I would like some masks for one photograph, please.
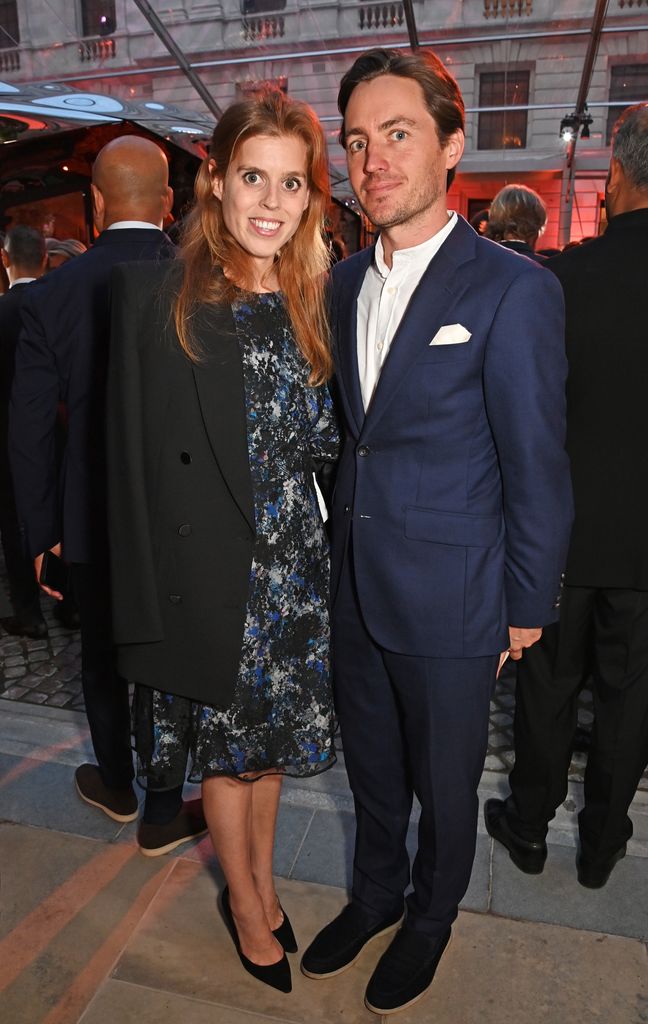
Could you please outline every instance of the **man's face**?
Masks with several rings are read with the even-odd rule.
[[[351,185],[365,213],[376,226],[385,229],[422,221],[437,209],[445,209],[447,170],[457,164],[463,151],[463,133],[458,131],[441,147],[435,122],[427,108],[421,86],[413,80],[387,74],[358,85],[351,94],[345,114],[345,134],[347,161]]]

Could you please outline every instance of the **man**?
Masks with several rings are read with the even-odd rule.
[[[2,263],[8,275],[10,290],[0,298],[0,530],[14,616],[2,622],[4,629],[11,634],[35,639],[47,636],[47,626],[40,607],[39,590],[34,574],[33,564],[25,551],[16,512],[15,498],[9,462],[8,443],[8,426],[9,402],[14,370],[15,352],[21,325],[21,305],[24,292],[29,284],[43,275],[46,264],[45,238],[38,230],[24,225],[18,225],[9,232],[1,252]]]
[[[333,326],[337,349],[337,373],[346,437],[333,504],[333,665],[345,760],[355,801],[357,828],[351,904],[317,936],[303,957],[303,971],[312,978],[329,977],[350,967],[370,938],[399,927],[411,872],[405,843],[414,791],[422,809],[406,919],[369,980],[365,1002],[375,1013],[390,1013],[414,1002],[429,988],[469,881],[476,842],[477,790],[487,743],[489,701],[502,651],[517,659],[553,617],[570,522],[569,474],[563,444],[565,367],[562,299],[555,279],[534,264],[478,236],[462,219],[446,211],[446,188],[463,151],[463,102],[456,84],[436,56],[373,50],[358,59],[342,81],[339,100],[350,180],[366,215],[382,231],[377,245],[334,267]]]
[[[488,831],[506,846],[514,863],[526,873],[540,873],[546,860],[548,823],[567,794],[567,777],[576,722],[578,693],[591,674],[593,681],[595,718],[584,783],[585,804],[579,815],[580,850],[577,859],[578,881],[588,888],[601,888],[624,853],[633,828],[627,813],[648,758],[648,469],[645,450],[648,355],[645,314],[641,302],[645,287],[648,246],[648,103],[628,108],[615,127],[606,196],[609,225],[604,235],[547,263],[562,283],[566,302],[566,332],[569,373],[567,395],[567,448],[571,459],[575,511],[559,622],[550,626],[519,668],[516,696],[515,737],[516,762],[509,780],[512,792],[507,801],[488,800],[485,811]]]
[[[166,258],[174,251],[160,227],[172,204],[166,156],[156,144],[138,136],[123,136],[105,145],[93,165],[92,193],[96,225],[101,232],[92,248],[31,286],[23,306],[23,327],[17,352],[10,427],[12,460],[18,509],[38,577],[45,551],[61,554],[71,566],[71,583],[80,608],[83,694],[97,765],[82,764],[74,775],[79,796],[120,823],[136,819],[139,807],[134,793],[127,684],[116,672],[112,640],[105,488],[104,417],[111,295],[110,283],[113,266],[127,261]],[[144,854],[164,853],[206,829],[197,801],[182,807],[182,786],[167,793],[147,795],[144,817],[137,836]],[[57,402],[67,405],[68,437],[60,480],[57,472],[54,435]],[[44,591],[59,599],[62,594],[43,585]]]

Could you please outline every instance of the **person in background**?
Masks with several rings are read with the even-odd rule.
[[[512,184],[504,187],[494,198],[490,207],[488,222],[484,232],[485,236],[518,253],[543,264],[546,259],[535,252],[535,246],[545,229],[547,218],[546,206],[539,194],[532,189],[522,184]]]
[[[488,223],[489,213],[489,208],[485,208],[479,211],[471,217],[469,223],[479,235],[484,235]]]
[[[14,490],[9,461],[8,436],[9,403],[14,371],[15,353],[21,326],[21,306],[26,289],[45,272],[46,260],[45,241],[42,233],[31,227],[19,225],[12,229],[5,238],[1,253],[2,264],[7,274],[10,286],[8,292],[0,298],[0,532],[14,615],[2,621],[3,628],[12,635],[35,639],[47,636],[47,626],[40,605],[40,590],[35,576],[33,561],[27,554],[17,515]]]
[[[108,408],[110,535],[116,637],[122,674],[135,682],[135,740],[140,778],[150,794],[183,785],[189,751],[192,781],[202,782],[203,806],[214,848],[227,883],[222,895],[223,912],[243,967],[258,980],[287,993],[292,985],[286,953],[297,949],[290,924],[278,901],[272,870],[276,818],[283,775],[312,776],[334,764],[332,693],[329,680],[328,545],[312,479],[314,461],[336,459],[337,433],[326,382],[332,368],[324,294],[329,256],[322,229],[329,193],[326,143],[315,113],[306,105],[273,91],[233,105],[221,116],[196,181],[196,206],[183,225],[178,262],[168,267],[145,264],[116,271]]]
[[[60,240],[55,238],[48,238],[46,241],[48,264],[48,270],[52,270],[56,269],[73,258],[82,254],[87,251],[87,247],[81,242],[75,239]]]
[[[27,547],[39,576],[45,550],[61,556],[70,564],[71,587],[78,602],[81,624],[82,681],[85,706],[97,764],[81,764],[74,774],[79,797],[121,823],[138,817],[138,801],[134,791],[128,684],[117,673],[113,643],[107,527],[105,447],[105,394],[110,326],[111,276],[115,265],[134,260],[164,261],[175,251],[160,228],[172,202],[167,159],[161,148],[149,140],[127,134],[110,142],[100,151],[93,166],[92,192],[95,220],[100,233],[93,247],[26,289],[10,414],[10,451],[19,518],[25,530]],[[140,847],[149,854],[164,853],[206,829],[199,800],[182,805],[182,786],[169,793],[148,798],[137,834]],[[62,401],[66,407],[67,435],[62,466],[57,462],[57,410]],[[45,592],[60,600],[64,595],[43,585]]]
[[[544,870],[548,824],[566,795],[579,692],[591,674],[594,700],[594,719],[584,783],[584,806],[578,816],[580,843],[576,864],[579,883],[594,890],[605,886],[615,865],[624,857],[633,831],[629,809],[648,759],[648,463],[646,459],[648,352],[645,311],[641,298],[645,290],[648,243],[648,103],[627,108],[615,125],[606,191],[608,226],[604,235],[559,255],[547,264],[562,284],[566,303],[566,338],[569,369],[567,392],[567,448],[571,464],[576,514],[570,542],[559,621],[546,628],[540,641],[518,667],[514,729],[515,765],[509,778],[512,793],[505,801],[492,799],[485,806],[487,831],[506,847],[517,868],[532,875]]]

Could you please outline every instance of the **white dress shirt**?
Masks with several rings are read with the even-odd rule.
[[[16,285],[31,283],[37,279],[33,277],[22,277],[18,278],[9,284],[9,290]]]
[[[125,220],[113,223],[105,230],[112,230],[136,228],[141,229],[155,229],[162,230],[161,225],[137,220]]]
[[[364,407],[366,412],[372,398],[393,338],[414,292],[428,266],[457,223],[457,214],[453,212],[443,228],[424,242],[410,248],[393,251],[391,270],[385,263],[383,246],[380,237],[376,245],[374,261],[367,271],[359,295],[357,313],[357,349],[359,376]]]

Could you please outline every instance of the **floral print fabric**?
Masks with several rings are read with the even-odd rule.
[[[134,713],[139,772],[153,789],[166,789],[184,782],[187,754],[191,755],[190,782],[212,775],[236,775],[271,770],[302,776],[318,773],[334,764],[332,695],[329,676],[328,545],[312,479],[312,457],[335,459],[339,443],[328,389],[308,387],[308,368],[295,344],[281,294],[242,294],[232,307],[243,364],[250,468],[254,495],[256,535],[239,672],[232,704],[224,711],[173,695],[137,686]]]

